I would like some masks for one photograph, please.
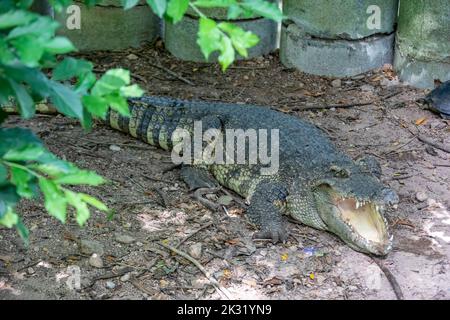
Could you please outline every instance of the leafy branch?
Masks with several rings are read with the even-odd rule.
[[[42,142],[29,130],[20,128],[5,128],[1,125],[8,116],[4,109],[14,107],[25,120],[33,117],[36,111],[36,102],[47,101],[59,112],[69,117],[77,119],[87,131],[92,127],[93,118],[105,119],[109,108],[129,117],[127,98],[142,96],[144,92],[137,84],[131,84],[130,71],[119,68],[108,70],[99,79],[93,71],[93,64],[88,61],[67,56],[59,60],[60,55],[67,55],[77,50],[70,40],[54,34],[60,25],[51,18],[33,13],[29,10],[34,0],[1,0],[0,5],[0,226],[15,227],[26,243],[29,232],[14,209],[21,198],[30,199],[43,194],[45,206],[50,215],[64,223],[72,209],[75,214],[75,219],[80,226],[84,225],[90,216],[89,208],[93,207],[101,211],[109,212],[107,206],[97,199],[87,194],[73,191],[68,187],[82,185],[97,186],[106,182],[103,178],[91,171],[79,169],[73,164],[59,159],[45,148]],[[259,37],[229,22],[217,22],[207,17],[200,9],[216,7],[227,8],[228,19],[246,18],[256,14],[279,22],[284,18],[276,4],[262,0],[145,0],[155,14],[173,23],[180,22],[190,6],[200,17],[197,42],[206,59],[215,51],[219,52],[219,61],[224,71],[235,60],[235,51],[246,58],[247,50],[258,43]],[[59,11],[71,4],[73,0],[48,0],[55,10]],[[125,9],[130,9],[138,4],[140,0],[121,0]],[[83,0],[88,5],[96,5],[103,0]]]

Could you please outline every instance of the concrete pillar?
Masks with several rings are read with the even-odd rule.
[[[198,23],[199,18],[196,12],[189,8],[186,15],[183,20],[174,25],[165,21],[164,26],[163,36],[166,49],[172,54],[179,59],[187,61],[207,62],[202,53],[197,43]],[[278,23],[268,19],[256,15],[243,19],[241,18],[232,22],[245,30],[249,30],[259,36],[260,42],[255,46],[248,50],[248,58],[251,58],[267,54],[275,50],[278,45]],[[227,9],[219,8],[201,8],[202,12],[211,18],[219,22],[227,20]],[[209,57],[209,62],[217,61],[218,53],[216,52]],[[236,53],[236,60],[245,59]],[[271,1],[278,2],[276,0]]]
[[[381,66],[386,63],[392,63],[393,53],[394,29],[397,11],[398,0],[361,0],[357,1],[349,0],[283,0],[283,10],[288,19],[282,26],[280,53],[282,63],[289,67],[295,67],[305,72],[319,75],[341,77],[356,75]]]
[[[394,66],[399,75],[400,79],[415,86],[422,88],[434,88],[434,80],[438,79],[444,81],[450,80],[450,2],[447,0],[401,0],[400,3],[397,34],[396,39],[396,49]]]
[[[142,43],[154,41],[159,34],[160,26],[160,19],[153,13],[144,0],[132,9],[124,10],[120,0],[105,0],[99,5],[90,8],[86,6],[79,0],[75,0],[72,5],[66,8],[60,13],[55,12],[54,19],[61,23],[61,27],[58,31],[58,34],[68,37],[80,51],[105,50],[119,50],[131,47],[139,47]]]

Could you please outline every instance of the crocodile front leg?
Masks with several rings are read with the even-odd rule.
[[[275,182],[261,182],[258,185],[251,199],[251,203],[247,211],[247,213],[249,220],[257,225],[262,229],[254,234],[254,239],[270,239],[275,243],[281,241],[283,242],[287,240],[288,235],[285,229],[282,217],[282,212],[287,195],[287,190],[279,184]]]

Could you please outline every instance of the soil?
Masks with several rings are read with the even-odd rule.
[[[427,92],[400,84],[391,67],[340,80],[308,75],[282,66],[277,53],[248,61],[237,62],[224,74],[217,65],[176,61],[158,42],[143,48],[116,52],[97,52],[83,56],[95,62],[98,73],[113,67],[124,67],[132,71],[134,81],[146,89],[148,94],[211,101],[269,105],[283,112],[309,120],[327,132],[334,143],[354,158],[367,154],[377,157],[383,168],[382,180],[398,192],[400,199],[398,209],[389,213],[388,218],[394,238],[394,250],[379,262],[392,274],[391,281],[370,256],[352,250],[333,235],[288,221],[289,237],[284,245],[251,240],[255,230],[247,221],[239,204],[234,201],[221,211],[213,212],[196,202],[179,176],[179,169],[172,167],[169,153],[153,147],[99,124],[90,132],[84,132],[76,121],[59,116],[40,115],[28,122],[11,116],[7,126],[19,125],[30,128],[43,140],[51,151],[83,168],[97,171],[109,180],[108,184],[95,188],[80,187],[76,190],[91,193],[105,202],[116,212],[112,221],[96,210],[85,227],[80,229],[73,220],[63,226],[47,214],[40,199],[22,202],[18,208],[31,232],[29,247],[25,247],[15,231],[2,229],[0,233],[0,299],[220,299],[220,293],[196,266],[181,255],[172,253],[159,242],[174,247],[183,240],[178,249],[194,258],[235,299],[397,299],[390,282],[396,279],[406,299],[450,299],[450,239],[449,154],[418,140],[419,135],[445,146],[450,147],[450,124],[415,101]],[[220,191],[207,197],[213,201],[227,200]],[[81,282],[78,287],[74,275],[79,271]],[[326,109],[304,110],[305,108],[326,107]],[[352,107],[334,107],[363,103]]]

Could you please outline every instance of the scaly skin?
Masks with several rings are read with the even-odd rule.
[[[186,171],[181,175],[192,188],[199,187],[204,180],[204,187],[212,184],[204,178],[210,174],[223,186],[228,188],[251,201],[247,213],[250,220],[261,227],[258,237],[271,238],[275,241],[285,240],[287,236],[281,216],[284,213],[309,226],[334,233],[355,250],[378,255],[385,255],[390,251],[392,238],[389,234],[387,223],[383,215],[385,208],[398,202],[395,192],[383,185],[374,175],[377,171],[370,158],[360,162],[355,162],[333,145],[320,129],[305,121],[264,107],[193,101],[186,101],[157,97],[146,97],[130,100],[130,109],[132,116],[128,119],[110,110],[106,121],[114,128],[130,134],[150,144],[169,150],[173,148],[172,134],[178,128],[183,128],[193,133],[193,121],[202,121],[204,130],[212,127],[223,131],[227,129],[279,129],[279,171],[272,175],[260,175],[260,169],[263,165],[245,165],[216,164],[199,166],[196,170]]]
[[[384,209],[399,202],[397,195],[379,181],[380,167],[372,158],[366,158],[356,162],[337,149],[320,129],[305,121],[264,107],[193,101],[185,101],[159,97],[144,97],[139,99],[130,99],[129,103],[132,116],[130,118],[122,117],[112,110],[108,112],[106,122],[112,127],[127,133],[148,143],[170,151],[173,146],[172,135],[176,129],[184,128],[192,134],[194,121],[202,121],[203,129],[214,128],[223,132],[227,129],[267,129],[269,133],[271,129],[279,129],[279,170],[271,175],[261,175],[260,169],[266,165],[244,165],[217,164],[183,167],[182,176],[191,189],[214,186],[217,182],[244,197],[250,202],[247,214],[251,221],[262,228],[256,237],[271,238],[275,241],[287,239],[287,233],[283,227],[282,213],[287,214],[302,223],[312,227],[334,233],[355,250],[378,255],[385,255],[391,250],[392,241],[384,215]],[[38,108],[45,112],[48,108],[44,105]]]

